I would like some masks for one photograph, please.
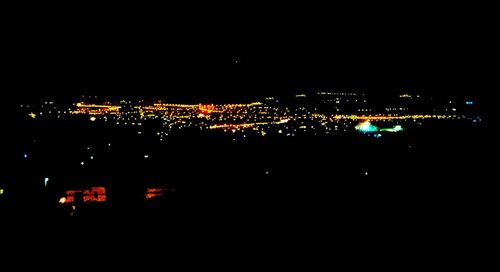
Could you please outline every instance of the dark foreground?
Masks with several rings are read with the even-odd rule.
[[[396,231],[408,227],[425,230],[442,228],[446,229],[488,221],[488,214],[491,210],[493,181],[489,175],[492,165],[487,156],[490,146],[489,135],[483,127],[449,123],[437,123],[396,134],[386,134],[378,139],[354,132],[335,136],[263,137],[241,141],[232,141],[231,137],[215,134],[202,136],[188,133],[170,138],[162,143],[123,131],[116,132],[92,130],[71,126],[56,130],[47,125],[42,128],[25,127],[16,137],[7,154],[15,157],[2,174],[2,187],[4,191],[0,204],[3,221],[8,225],[41,226],[56,226],[62,229],[83,226],[87,228],[110,229],[133,225],[148,228],[193,228],[198,230],[249,229],[256,231],[287,228],[314,232],[340,227],[368,230],[383,226]],[[74,203],[74,207],[59,204],[58,200],[66,190],[104,185],[107,197],[105,202]],[[166,188],[167,192],[162,198],[146,199],[144,193],[147,188]],[[79,165],[83,157],[93,155],[94,159]],[[28,144],[33,137],[42,144]],[[23,150],[30,155],[28,159],[21,157]],[[46,187],[43,182],[46,176],[50,178]]]

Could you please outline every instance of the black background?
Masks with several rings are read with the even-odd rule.
[[[411,91],[435,94],[460,94],[483,96],[493,87],[494,47],[494,18],[487,7],[450,5],[398,5],[377,3],[372,5],[307,7],[286,5],[280,6],[235,6],[151,7],[119,6],[81,7],[38,7],[5,9],[11,16],[6,17],[4,26],[3,53],[9,87],[7,93],[21,99],[44,96],[71,96],[83,94],[149,96],[178,100],[214,101],[252,100],[256,96],[293,93],[316,89],[360,89],[377,94]]]

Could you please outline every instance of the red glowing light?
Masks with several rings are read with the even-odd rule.
[[[169,191],[168,190],[167,188],[147,188],[144,197],[145,195],[145,199],[151,199],[160,197],[164,196],[165,192]]]
[[[66,193],[65,197],[63,197],[59,200],[65,199],[64,202],[59,201],[62,204],[69,203],[73,203],[75,200],[75,194],[80,193],[82,193],[83,197],[83,202],[105,202],[106,200],[106,194],[105,187],[91,187],[91,189],[89,190],[67,190]]]

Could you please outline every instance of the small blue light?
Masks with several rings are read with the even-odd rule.
[[[468,105],[472,105],[475,103],[472,101],[466,101],[465,104]]]

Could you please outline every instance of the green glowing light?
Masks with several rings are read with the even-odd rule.
[[[378,131],[378,128],[370,123],[369,121],[365,121],[365,122],[358,124],[355,128],[361,132],[365,133],[374,132]]]
[[[4,192],[4,189],[0,189],[0,194],[1,196]]]
[[[392,128],[386,128],[380,129],[380,131],[391,132],[398,132],[403,131],[403,127],[401,125],[397,125]]]

